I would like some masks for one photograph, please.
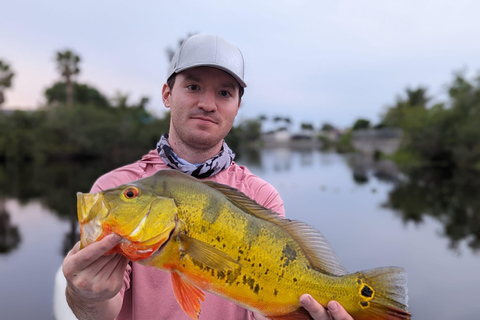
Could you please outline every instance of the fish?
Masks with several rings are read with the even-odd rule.
[[[170,273],[175,297],[183,311],[192,319],[198,319],[206,291],[223,297],[247,309],[273,320],[300,320],[313,319],[299,302],[300,295],[307,293],[325,307],[330,300],[337,300],[355,320],[404,320],[412,318],[407,305],[407,283],[405,269],[398,267],[383,267],[349,274],[321,232],[305,222],[280,217],[269,209],[263,207],[236,189],[212,181],[200,180],[175,170],[161,170],[148,177],[96,193],[77,193],[77,209],[81,235],[81,249],[113,233],[122,236],[121,242],[106,254],[119,253],[136,263],[157,268]]]

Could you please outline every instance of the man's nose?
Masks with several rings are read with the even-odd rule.
[[[207,89],[201,97],[197,106],[207,112],[211,112],[216,110],[217,109],[216,104],[216,97],[214,92]]]

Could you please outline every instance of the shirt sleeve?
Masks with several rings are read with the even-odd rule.
[[[259,189],[257,193],[258,195],[258,199],[254,199],[258,203],[263,206],[277,213],[282,217],[285,217],[284,203],[280,196],[278,192],[274,187],[267,183]]]

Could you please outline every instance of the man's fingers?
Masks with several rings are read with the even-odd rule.
[[[126,267],[126,263],[128,263],[128,259],[119,254],[112,255],[101,257],[98,261],[98,267],[96,262],[89,267],[90,271],[95,274],[95,280],[102,281],[108,281],[112,276],[115,277],[117,273],[124,272]],[[106,258],[110,260],[100,261]],[[123,266],[123,270],[120,271],[116,269],[121,269]]]
[[[122,256],[121,256],[115,268],[112,272],[109,279],[114,278],[121,276],[123,279],[123,276],[127,267],[127,265],[129,261],[126,257]]]
[[[330,301],[327,305],[329,313],[330,313],[334,320],[353,320],[353,319],[338,302],[334,301]]]
[[[91,244],[79,251],[73,256],[71,258],[79,271],[84,269],[96,261],[101,257],[107,252],[114,247],[120,242],[122,238],[115,234],[111,234],[99,241]]]
[[[80,241],[78,241],[72,249],[72,250],[69,251],[67,255],[69,256],[70,255],[76,254],[80,249]]]
[[[324,307],[315,300],[308,294],[305,294],[300,297],[300,302],[303,307],[308,311],[314,320],[332,320],[332,319]]]

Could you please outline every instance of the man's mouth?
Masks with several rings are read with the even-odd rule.
[[[209,122],[216,124],[217,122],[213,119],[208,117],[194,116],[196,117],[192,117],[192,119],[197,120],[199,120]]]

